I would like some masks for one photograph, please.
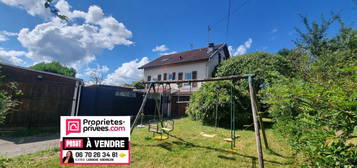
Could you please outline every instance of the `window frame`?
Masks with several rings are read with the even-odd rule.
[[[163,80],[166,81],[167,79],[167,73],[164,73],[163,76]]]
[[[157,78],[158,76],[158,81],[161,81],[161,76],[162,78],[161,74],[158,74]]]

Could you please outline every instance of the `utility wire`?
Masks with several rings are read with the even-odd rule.
[[[231,12],[230,12],[229,16],[230,14],[230,16],[235,14],[237,12],[249,2],[249,0],[245,0],[244,2]],[[227,15],[223,17],[216,22],[210,25],[211,29],[214,25],[215,26],[220,23],[226,19],[227,19],[228,15]]]
[[[229,31],[230,17],[231,4],[231,0],[229,0],[228,5],[228,12],[227,17],[226,32],[226,40],[225,40],[227,44]]]

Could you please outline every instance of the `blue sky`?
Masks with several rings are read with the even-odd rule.
[[[296,37],[294,27],[303,28],[299,14],[305,15],[311,20],[319,21],[320,15],[330,16],[330,12],[340,13],[345,22],[349,25],[356,27],[357,11],[357,5],[351,0],[271,0],[267,1],[259,0],[231,0],[231,14],[228,35],[226,30],[228,7],[228,0],[215,1],[211,0],[200,1],[196,0],[148,0],[58,0],[54,3],[61,13],[70,17],[70,23],[65,23],[56,18],[43,8],[43,2],[36,0],[0,0],[0,48],[0,61],[21,66],[30,66],[37,62],[57,60],[64,64],[74,67],[79,71],[77,77],[89,80],[89,75],[93,72],[102,73],[105,82],[109,84],[118,84],[129,83],[142,77],[142,72],[136,68],[156,58],[161,54],[189,50],[191,43],[195,49],[207,46],[208,39],[207,26],[211,25],[211,41],[215,43],[227,43],[232,49],[232,53],[241,54],[257,51],[277,52],[280,48],[293,48]],[[332,34],[337,31],[337,23],[331,29],[329,33]]]

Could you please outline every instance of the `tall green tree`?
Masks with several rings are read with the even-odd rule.
[[[72,68],[62,65],[58,62],[54,62],[46,63],[43,62],[29,67],[31,69],[44,71],[49,72],[55,73],[63,75],[70,77],[75,77],[76,73],[76,70],[73,68]]]
[[[322,19],[321,24],[315,22],[309,23],[306,18],[303,21],[306,26],[306,30],[297,32],[300,34],[299,42],[296,47],[290,52],[283,51],[279,52],[281,55],[292,56],[299,58],[308,57],[298,67],[301,71],[294,71],[296,74],[291,77],[282,76],[273,81],[270,86],[261,91],[261,97],[263,97],[263,102],[269,106],[268,112],[274,118],[276,130],[282,133],[289,141],[293,148],[305,155],[306,159],[304,163],[308,167],[355,167],[357,160],[357,145],[355,136],[357,135],[357,80],[356,76],[357,68],[357,29],[345,26],[338,16],[332,16],[329,20]],[[326,34],[330,24],[335,20],[339,20],[340,24],[340,30],[335,36],[329,37]]]

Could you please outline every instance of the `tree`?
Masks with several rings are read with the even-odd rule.
[[[300,48],[304,49],[311,55],[311,59],[316,59],[321,56],[323,52],[327,49],[329,49],[328,42],[326,37],[326,33],[330,25],[336,21],[339,20],[340,16],[338,15],[334,15],[328,19],[326,20],[322,15],[321,18],[321,24],[318,24],[318,23],[314,21],[310,23],[307,18],[307,17],[300,15],[301,18],[306,30],[306,33],[301,30],[297,28],[295,28],[296,32],[299,34],[300,38],[298,38],[295,42],[295,43],[299,49]]]
[[[186,112],[192,119],[204,121],[203,123],[211,124],[215,123],[216,118],[215,116],[217,106],[219,111],[218,122],[220,126],[225,126],[229,125],[230,117],[230,89],[233,88],[235,109],[237,115],[236,120],[238,126],[241,126],[245,124],[250,124],[252,121],[250,107],[250,101],[249,94],[247,90],[248,84],[246,79],[241,79],[232,83],[228,81],[222,82],[210,82],[204,83],[198,91],[193,93],[191,100]],[[245,74],[257,74],[254,78],[255,84],[255,92],[264,87],[268,87],[273,80],[275,80],[278,75],[285,75],[289,76],[291,72],[291,67],[284,56],[273,54],[266,52],[255,52],[252,53],[236,56],[222,62],[220,66],[217,69],[215,76],[225,76]]]
[[[104,73],[108,72],[109,70],[110,69],[106,66],[100,66],[98,65],[94,68],[87,68],[85,72],[86,75],[89,76],[91,83],[93,83],[97,85],[99,85],[103,83],[104,81]]]
[[[0,125],[4,123],[7,115],[9,115],[7,114],[17,106],[20,102],[14,99],[16,98],[13,98],[17,95],[21,95],[22,94],[21,90],[19,90],[17,89],[17,85],[15,82],[11,82],[5,81],[5,77],[4,75],[0,75]]]
[[[254,74],[257,76],[254,78],[256,85],[256,89],[259,89],[265,85],[269,85],[270,82],[275,79],[276,73],[286,76],[291,76],[291,66],[285,57],[279,55],[266,52],[256,52],[233,57],[225,61],[218,67],[215,75],[219,77],[222,76],[238,75],[243,74]],[[243,86],[244,88],[248,85],[243,79]]]
[[[357,162],[357,145],[355,136],[357,133],[357,80],[356,76],[357,64],[357,29],[346,27],[340,19],[340,32],[333,37],[327,37],[325,32],[331,23],[339,17],[334,16],[328,20],[322,19],[321,26],[315,22],[309,23],[306,18],[303,21],[306,27],[306,32],[299,31],[300,36],[296,48],[289,53],[285,50],[279,53],[288,57],[295,55],[298,59],[308,55],[307,60],[300,62],[300,68],[304,70],[304,75],[293,75],[293,77],[281,76],[272,82],[270,86],[261,90],[262,101],[269,107],[268,111],[275,121],[274,128],[288,139],[293,149],[298,151],[305,155],[306,160],[303,164],[307,167],[354,167]],[[294,71],[296,74],[300,71]]]
[[[144,80],[140,80],[132,82],[132,84],[131,84],[134,88],[139,89],[144,89],[145,87],[145,85],[143,83]]]
[[[59,62],[53,61],[55,62],[45,63],[44,62],[28,67],[31,69],[43,71],[55,73],[70,77],[75,77],[76,73],[76,70],[73,68],[67,67],[63,65],[62,66]]]
[[[44,2],[44,7],[47,8],[49,8],[51,13],[55,15],[62,20],[69,22],[68,21],[68,17],[64,15],[60,15],[59,13],[60,11],[52,4],[54,0],[46,0],[45,4]]]

